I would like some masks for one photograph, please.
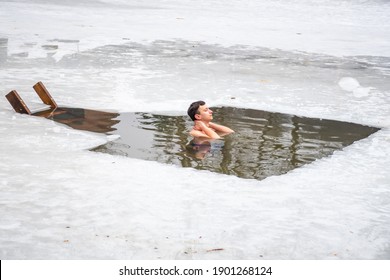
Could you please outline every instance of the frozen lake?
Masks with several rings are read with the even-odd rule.
[[[243,6],[240,1],[191,1],[163,0],[146,3],[139,1],[0,1],[0,88],[3,96],[15,88],[32,108],[39,102],[31,86],[42,80],[59,105],[110,111],[114,113],[143,112],[165,115],[169,112],[177,112],[173,117],[185,115],[190,102],[204,99],[209,105],[261,110],[313,118],[351,122],[380,128],[381,130],[332,154],[279,176],[272,176],[260,181],[115,155],[91,152],[92,148],[117,140],[117,136],[76,130],[49,120],[15,113],[5,98],[0,98],[0,212],[0,259],[390,259],[390,51],[390,3],[386,1],[249,1]]]

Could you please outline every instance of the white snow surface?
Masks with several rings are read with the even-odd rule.
[[[211,106],[235,106],[353,122],[380,127],[380,131],[330,156],[282,175],[258,181],[135,159],[92,152],[87,150],[111,140],[114,136],[78,131],[45,119],[15,113],[5,98],[0,98],[0,259],[390,259],[390,34],[390,3],[386,1],[254,1],[180,1],[176,0],[136,1],[69,1],[0,1],[0,38],[7,38],[6,59],[0,62],[0,88],[3,96],[15,88],[31,105],[36,101],[31,86],[42,80],[58,103],[64,105],[123,112],[139,111],[184,114],[191,101],[203,99]],[[207,55],[179,55],[191,48],[205,48]],[[258,51],[268,55],[245,61],[242,55]],[[140,47],[124,58],[124,52],[136,44]],[[81,56],[82,66],[73,63],[72,58]],[[153,55],[144,51],[151,47],[158,53]],[[54,49],[44,45],[57,45]]]

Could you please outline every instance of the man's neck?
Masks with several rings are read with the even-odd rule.
[[[199,122],[202,122],[205,126],[210,127],[210,122],[209,121],[199,120]]]

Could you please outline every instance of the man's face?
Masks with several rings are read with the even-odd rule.
[[[213,118],[212,114],[213,114],[212,110],[210,110],[206,103],[205,105],[201,105],[198,110],[199,112],[199,114],[196,114],[196,119],[198,120],[207,121],[211,121]]]

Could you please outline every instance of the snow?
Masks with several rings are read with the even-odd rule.
[[[177,112],[183,115],[191,101],[203,99],[209,104],[242,107],[360,123],[380,127],[380,131],[330,156],[285,174],[258,181],[88,151],[117,137],[75,130],[45,119],[15,113],[5,98],[0,99],[0,212],[0,259],[388,259],[390,255],[390,79],[389,3],[385,1],[246,1],[191,1],[163,0],[146,3],[139,1],[0,1],[0,38],[8,38],[6,49],[0,46],[0,86],[3,96],[15,88],[30,105],[38,102],[31,86],[41,79],[60,105],[126,112]]]
[[[367,97],[372,89],[376,89],[375,88],[369,87],[362,87],[359,82],[355,79],[350,77],[344,77],[340,79],[339,83],[338,83],[341,88],[346,91],[352,92],[354,96],[359,98],[362,97]]]

